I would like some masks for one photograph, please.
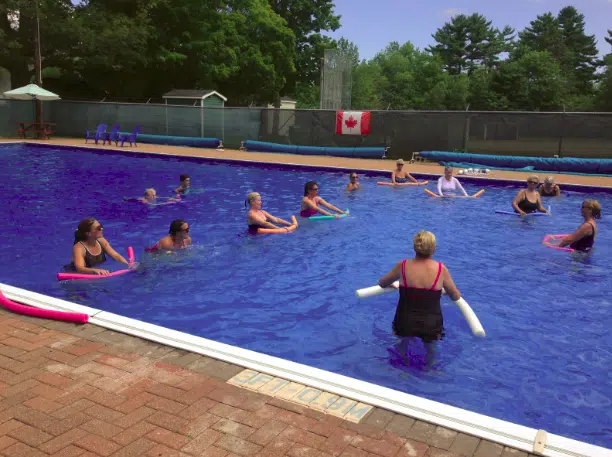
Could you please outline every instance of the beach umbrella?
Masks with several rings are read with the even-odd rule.
[[[29,84],[19,88],[4,92],[4,94],[7,98],[23,100],[42,100],[44,101],[59,100],[60,96],[44,89],[35,84]]]

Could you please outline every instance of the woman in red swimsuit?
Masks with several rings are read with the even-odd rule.
[[[300,216],[306,218],[319,214],[330,216],[334,215],[337,219],[339,214],[333,214],[320,207],[322,206],[340,214],[345,214],[347,213],[332,205],[326,202],[322,197],[318,196],[319,185],[313,181],[311,181],[305,184],[304,192],[304,196],[301,203],[301,207]]]
[[[440,302],[443,287],[452,300],[457,300],[462,296],[454,283],[448,270],[443,264],[432,259],[436,246],[436,239],[433,233],[426,231],[421,231],[413,238],[413,244],[416,255],[413,259],[404,260],[395,265],[392,270],[379,280],[379,286],[384,288],[392,285],[396,280],[400,279],[399,288],[400,295],[393,323],[393,332],[403,339],[400,345],[400,355],[404,356],[409,337],[418,337],[425,343],[430,343],[443,338],[445,333]],[[426,345],[429,353],[429,344]]]

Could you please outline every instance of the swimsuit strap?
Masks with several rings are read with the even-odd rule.
[[[433,284],[430,290],[435,290],[435,286],[436,286],[441,274],[442,270],[442,263],[440,262],[438,262],[438,270],[437,275]]]
[[[403,284],[406,288],[407,286],[407,284],[405,270],[406,260],[403,260],[401,265],[402,277]]]

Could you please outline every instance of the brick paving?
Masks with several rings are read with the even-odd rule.
[[[160,345],[89,324],[79,325],[20,316],[0,309],[0,455],[7,457],[281,457],[508,457],[527,457],[529,454],[376,408],[358,425],[293,403],[236,387],[225,382],[244,368],[195,354]]]

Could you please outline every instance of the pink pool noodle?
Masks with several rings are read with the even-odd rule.
[[[5,308],[15,313],[35,317],[78,323],[87,323],[89,318],[88,314],[58,311],[36,308],[16,303],[10,300],[0,291],[0,304]]]
[[[546,246],[552,249],[561,251],[570,252],[574,252],[575,250],[571,248],[562,247],[551,244],[549,243],[555,238],[563,238],[568,236],[568,234],[559,234],[555,235],[547,235],[543,238],[542,243]]]
[[[61,281],[64,280],[80,280],[84,279],[89,280],[106,278],[121,275],[133,271],[130,269],[124,269],[113,272],[108,275],[85,274],[75,273],[57,273],[57,279]],[[134,251],[132,247],[127,247],[128,255],[128,260],[131,265],[135,262],[135,258]]]

